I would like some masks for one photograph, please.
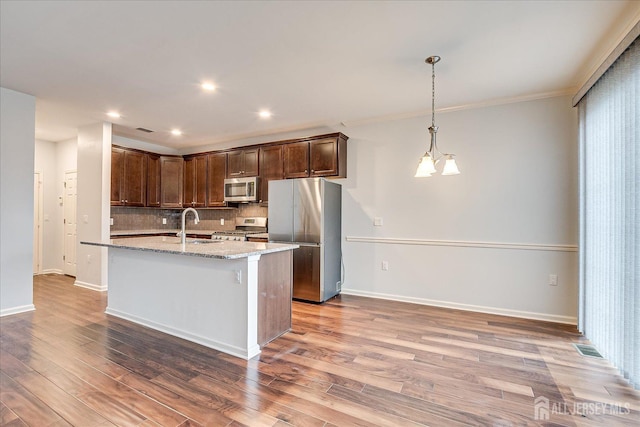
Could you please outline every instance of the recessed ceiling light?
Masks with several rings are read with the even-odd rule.
[[[213,83],[209,82],[203,82],[201,85],[202,89],[205,91],[211,92],[215,90],[216,88],[216,87]]]
[[[259,115],[259,117],[266,119],[266,118],[270,118],[272,115],[272,113],[270,111],[266,110],[262,110],[258,113]]]
[[[182,131],[178,129],[172,129],[171,131],[171,135],[172,134],[176,136],[178,136],[182,135]]]
[[[121,116],[118,112],[114,111],[111,111],[107,113],[108,116],[112,118],[120,118]]]

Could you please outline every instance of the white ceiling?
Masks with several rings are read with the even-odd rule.
[[[420,2],[382,1],[284,2],[160,1],[0,1],[0,86],[33,95],[37,97],[36,138],[57,141],[75,137],[77,127],[109,119],[104,113],[117,109],[124,117],[115,120],[120,133],[178,149],[286,131],[319,127],[332,127],[379,118],[424,113],[430,108],[430,67],[423,61],[429,55],[441,55],[442,61],[436,65],[436,109],[577,89],[640,14],[640,1],[424,1]],[[204,80],[213,81],[219,88],[212,94],[203,93],[198,84]],[[266,107],[275,114],[268,120],[259,119],[255,113]],[[149,128],[155,133],[123,132],[123,128]],[[178,138],[168,133],[175,126],[185,133]]]

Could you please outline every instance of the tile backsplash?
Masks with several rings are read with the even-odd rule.
[[[113,220],[112,231],[142,230],[174,230],[180,228],[180,220],[183,209],[166,209],[135,207],[111,207],[111,216]],[[193,214],[188,214],[188,230],[233,230],[235,226],[235,217],[267,216],[268,208],[260,204],[249,204],[239,204],[237,208],[213,209],[197,209],[201,221],[197,224],[193,224]],[[167,225],[162,224],[162,218],[166,218]],[[220,225],[220,219],[224,219],[224,225]]]

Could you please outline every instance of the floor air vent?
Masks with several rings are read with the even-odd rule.
[[[574,345],[580,354],[584,356],[599,358],[603,358],[603,356],[598,352],[594,346],[588,345],[578,344],[574,344]]]

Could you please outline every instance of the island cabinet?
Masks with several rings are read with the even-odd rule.
[[[147,160],[146,153],[119,147],[112,147],[111,154],[111,206],[137,206],[144,207],[146,202],[147,167]]]
[[[147,153],[147,189],[146,206],[151,207],[160,207],[161,203],[161,185],[160,156],[152,153]]]
[[[259,172],[259,148],[254,148],[250,149],[238,149],[227,152],[227,178],[250,177],[258,176]]]
[[[237,357],[248,359],[255,357],[268,342],[290,330],[291,324],[293,269],[293,251],[298,245],[223,241],[218,241],[207,244],[181,243],[180,238],[174,237],[143,237],[79,243],[108,248],[108,273],[109,277],[107,314],[129,320],[166,333],[201,344]]]
[[[184,161],[182,157],[178,156],[161,156],[160,159],[161,183],[161,207],[174,208],[178,208],[182,207],[183,197],[183,165]]]
[[[183,193],[183,207],[206,207],[207,185],[207,155],[197,155],[195,156],[188,156],[184,158],[184,170]]]
[[[270,180],[280,180],[284,178],[283,147],[282,145],[260,147],[260,198],[262,202],[268,202],[268,185]]]
[[[346,178],[346,166],[347,154],[346,145],[347,137],[340,133],[337,134],[327,135],[303,141],[289,143],[284,145],[284,178],[327,177]]]
[[[226,174],[227,154],[223,152],[224,153],[212,153],[208,154],[207,181],[208,192],[207,203],[208,207],[226,206],[226,202],[224,200],[224,181]]]

